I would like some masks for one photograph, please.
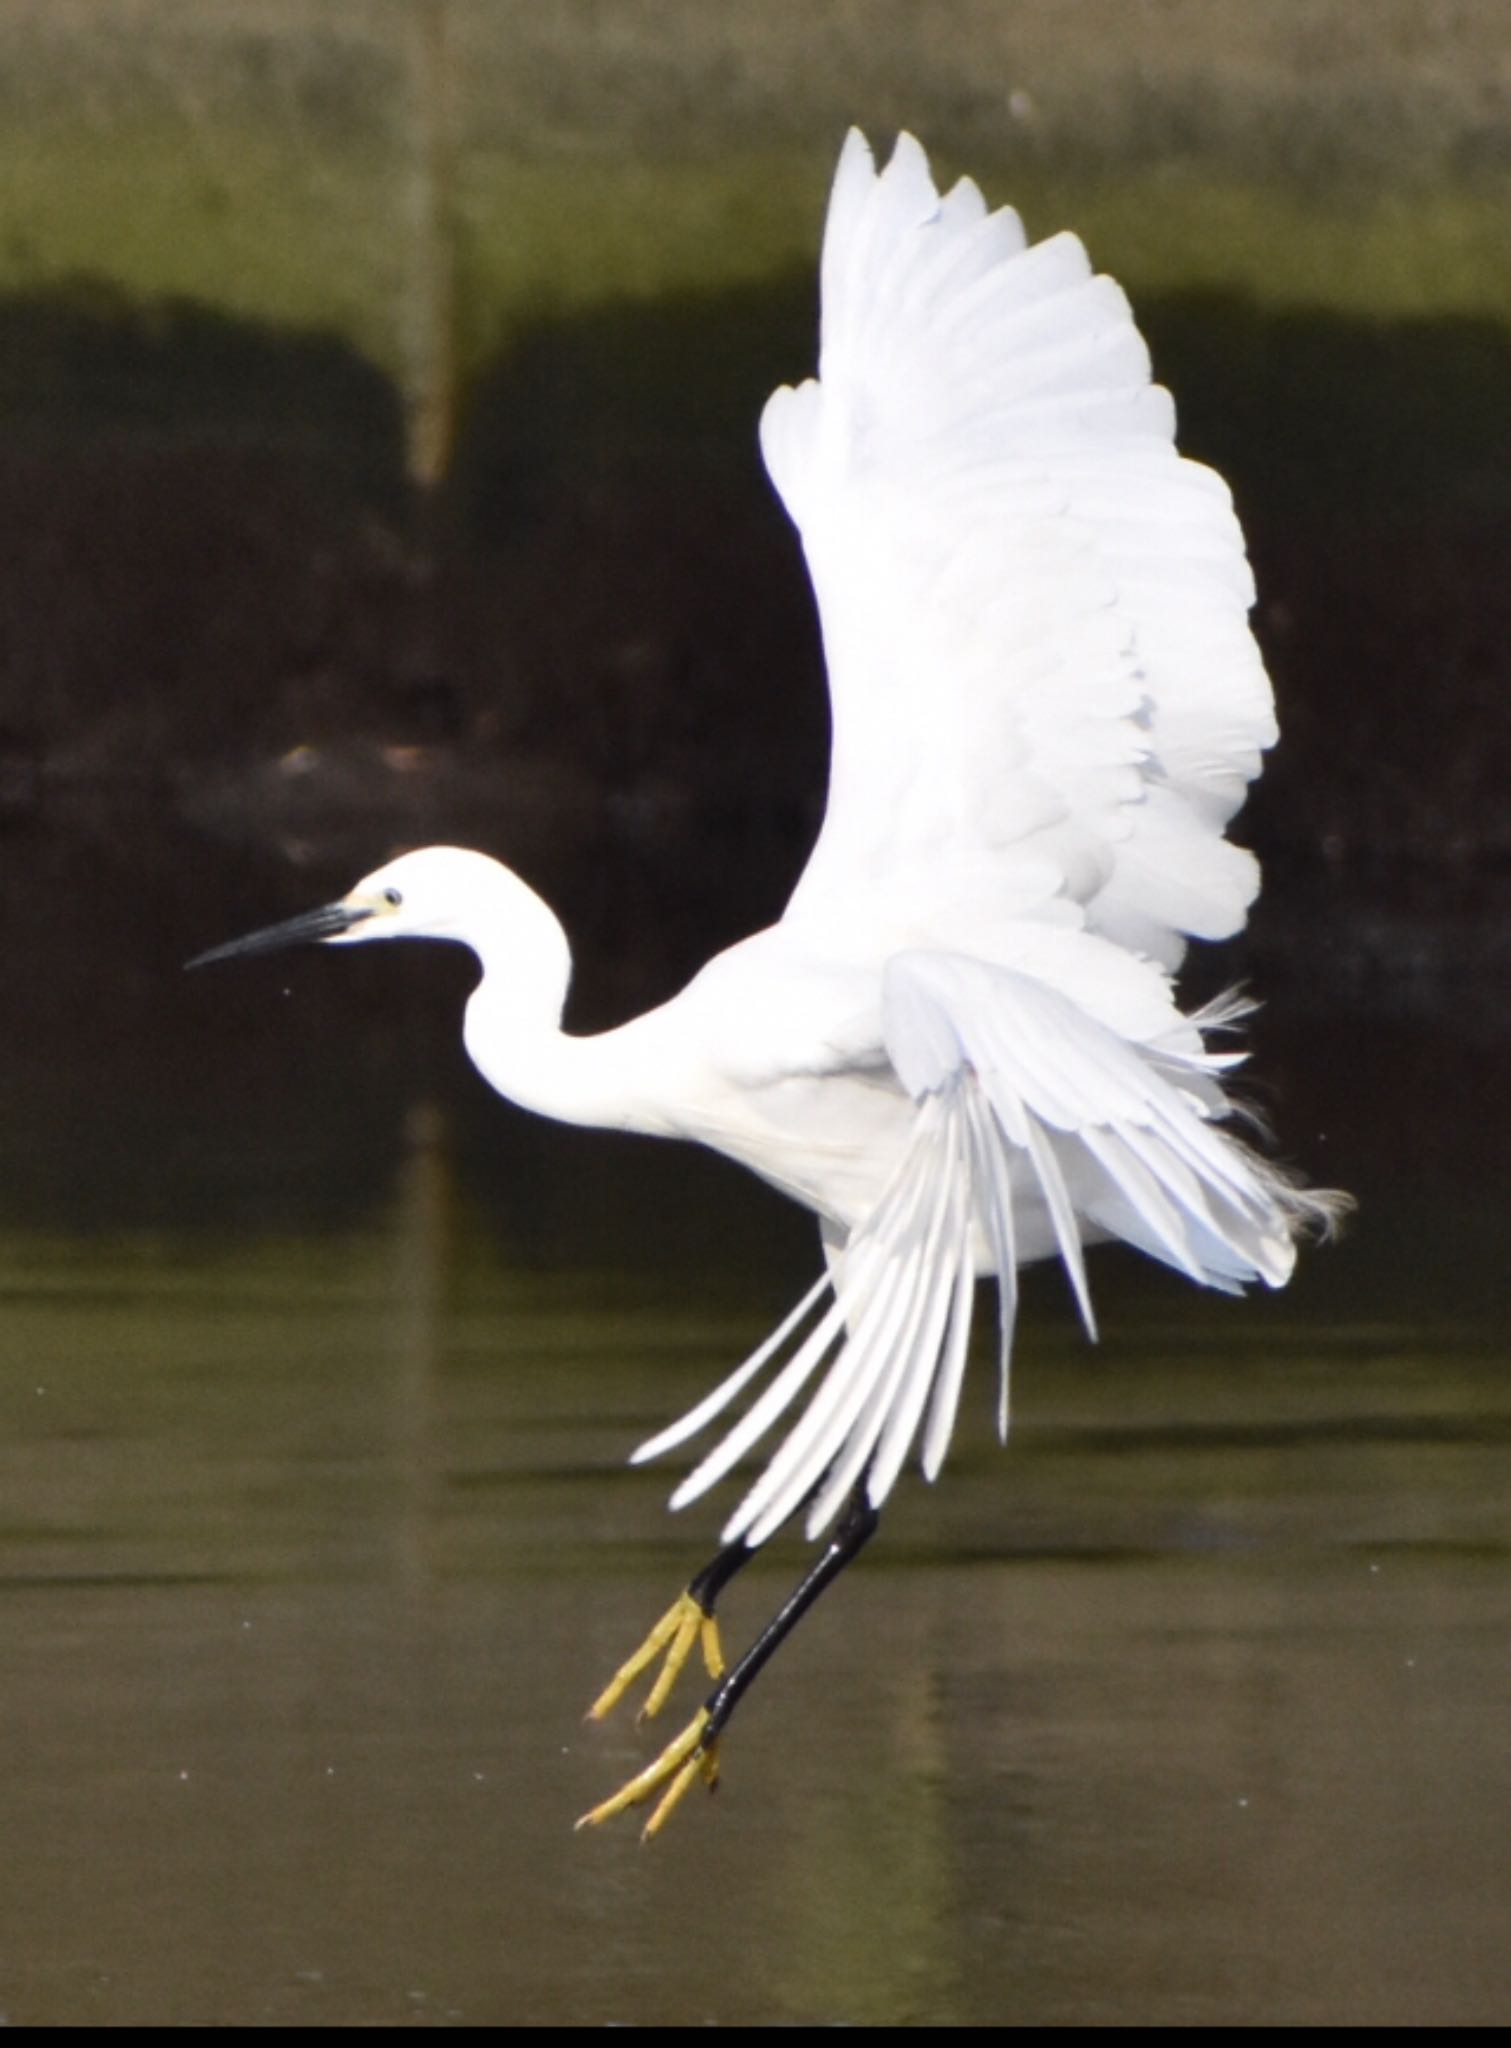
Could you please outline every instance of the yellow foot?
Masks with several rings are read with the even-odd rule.
[[[637,1718],[643,1720],[655,1716],[664,1704],[695,1643],[700,1644],[707,1673],[714,1681],[724,1676],[725,1664],[717,1622],[712,1614],[707,1613],[689,1591],[684,1591],[590,1707],[587,1719],[601,1720],[615,1707],[631,1684],[663,1653],[664,1664]]]
[[[704,1733],[710,1717],[706,1708],[701,1708],[690,1723],[647,1768],[628,1781],[619,1791],[578,1819],[576,1829],[597,1825],[660,1794],[659,1799],[642,1832],[642,1840],[648,1841],[660,1831],[697,1777],[701,1775],[712,1790],[718,1782],[717,1738],[704,1745]]]

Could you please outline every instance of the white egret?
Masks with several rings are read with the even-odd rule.
[[[832,700],[833,752],[826,816],[810,861],[780,921],[718,955],[668,1004],[596,1037],[561,1031],[571,954],[557,917],[517,875],[478,852],[429,847],[382,866],[339,903],[201,956],[205,960],[312,939],[338,944],[407,936],[470,945],[484,972],[466,1008],[465,1045],[488,1082],[519,1105],[565,1121],[696,1140],[730,1155],[817,1213],[827,1270],[784,1322],[713,1394],[634,1454],[651,1459],[738,1412],[671,1499],[680,1508],[722,1479],[779,1424],[786,1432],[729,1517],[718,1552],[591,1710],[602,1714],[660,1656],[652,1712],[696,1646],[716,1684],[686,1730],[588,1821],[656,1796],[652,1833],[696,1777],[715,1777],[718,1739],[745,1687],[799,1616],[867,1540],[909,1454],[936,1477],[955,1422],[978,1278],[996,1279],[1003,1433],[1019,1268],[1058,1253],[1089,1334],[1095,1333],[1082,1247],[1120,1238],[1211,1288],[1285,1283],[1301,1229],[1330,1220],[1340,1198],[1302,1190],[1228,1131],[1230,1053],[1205,1042],[1242,1004],[1182,1014],[1171,982],[1189,937],[1221,939],[1240,930],[1259,881],[1255,860],[1223,835],[1275,734],[1271,690],[1246,619],[1253,593],[1240,530],[1221,479],[1175,451],[1173,416],[1120,290],[1066,233],[1031,247],[1013,210],[990,212],[970,180],[938,194],[921,147],[905,134],[882,172],[856,132],[842,151],[824,234],[819,378],[775,393],[760,422],[765,462],[803,541],[819,604]],[[833,1531],[819,1561],[748,1654],[726,1673],[713,1612],[723,1584],[775,1531],[801,1512],[810,1538]]]

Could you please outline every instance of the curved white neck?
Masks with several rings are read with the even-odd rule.
[[[483,934],[459,933],[480,959],[484,977],[467,1003],[463,1038],[472,1060],[495,1089],[524,1108],[568,1123],[654,1132],[668,1128],[656,1104],[645,1092],[639,1032],[635,1024],[592,1036],[572,1036],[561,1030],[561,1019],[571,978],[571,951],[559,921],[544,902],[510,873],[508,898]]]

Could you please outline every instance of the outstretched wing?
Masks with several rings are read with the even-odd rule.
[[[1028,249],[1015,214],[988,212],[968,181],[939,196],[919,146],[905,135],[884,172],[852,134],[839,164],[825,241],[820,379],[774,395],[761,422],[766,461],[803,538],[821,613],[835,728],[828,811],[781,928],[805,958],[868,963],[881,991],[878,1051],[912,1105],[906,1141],[833,1272],[719,1389],[636,1454],[645,1459],[689,1439],[765,1382],[672,1498],[680,1506],[720,1480],[780,1424],[787,1431],[724,1531],[757,1545],[801,1507],[814,1534],[858,1483],[880,1505],[914,1444],[933,1477],[954,1427],[978,1273],[995,1274],[1001,1307],[1002,1421],[1020,1264],[1059,1251],[1090,1329],[1083,1240],[1118,1236],[1210,1287],[1284,1282],[1301,1225],[1326,1221],[1337,1199],[1300,1191],[1224,1131],[1226,1055],[1206,1051],[1201,1028],[1222,1019],[1180,1015],[1168,975],[1189,936],[1220,937],[1240,928],[1258,880],[1253,860],[1222,836],[1274,734],[1271,692],[1246,620],[1253,593],[1239,529],[1222,481],[1175,452],[1173,416],[1121,294],[1067,234]]]
[[[1177,455],[1169,394],[1151,383],[1148,357],[1119,286],[1093,274],[1081,242],[1065,233],[1030,248],[1011,209],[990,214],[969,180],[939,196],[920,145],[905,134],[880,174],[861,135],[851,132],[837,170],[823,249],[820,379],[775,392],[761,421],[765,461],[802,538],[821,614],[834,717],[827,816],[787,915],[853,926],[871,904],[883,945],[930,942],[987,949],[996,920],[1051,912],[1174,966],[1188,934],[1216,939],[1240,928],[1258,881],[1253,859],[1221,836],[1274,733],[1271,691],[1246,620],[1253,587],[1228,491],[1216,474]]]

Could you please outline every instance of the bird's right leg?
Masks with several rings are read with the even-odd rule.
[[[637,1678],[660,1656],[665,1660],[636,1719],[645,1720],[657,1714],[666,1701],[695,1644],[700,1645],[707,1676],[718,1681],[727,1669],[714,1609],[723,1590],[755,1553],[741,1540],[726,1546],[696,1575],[634,1653],[622,1665],[588,1711],[587,1719],[600,1721],[610,1713]]]

